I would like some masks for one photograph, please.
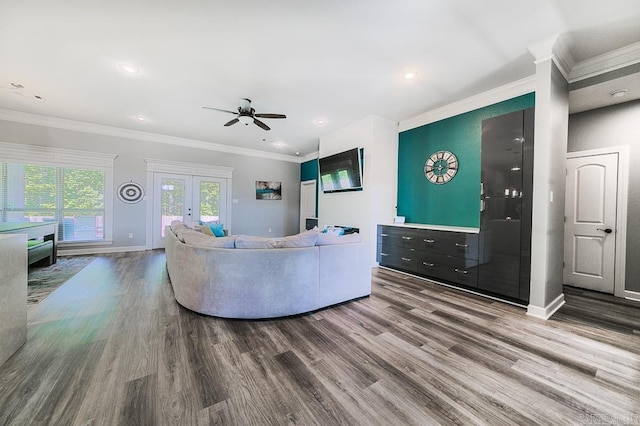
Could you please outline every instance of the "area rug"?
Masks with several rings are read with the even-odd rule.
[[[39,303],[60,286],[79,272],[96,258],[93,256],[70,256],[68,257],[58,257],[57,263],[49,266],[39,267],[30,267],[28,275],[28,287],[27,304],[31,305]]]

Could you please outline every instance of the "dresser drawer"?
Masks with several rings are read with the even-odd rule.
[[[420,239],[420,233],[413,229],[402,228],[400,227],[378,226],[378,244],[380,244],[410,249],[417,249]]]
[[[419,253],[414,250],[382,244],[378,245],[378,261],[380,265],[400,269],[411,272],[418,272],[418,267]]]
[[[427,253],[423,253],[418,262],[418,271],[421,275],[462,285],[469,287],[477,287],[478,267],[478,262],[474,260],[457,257]]]
[[[471,259],[478,260],[479,247],[478,234],[441,231],[427,230],[418,241],[417,249],[421,251],[466,258]]]

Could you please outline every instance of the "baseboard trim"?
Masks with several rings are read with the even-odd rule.
[[[147,250],[147,246],[129,246],[125,247],[96,247],[73,249],[69,249],[65,250],[61,249],[58,250],[58,255],[61,256],[87,255],[96,254],[106,254],[126,252],[144,251]]]
[[[627,299],[636,301],[640,301],[640,292],[625,290],[624,294],[624,298]]]
[[[527,310],[527,315],[545,320],[547,320],[565,304],[564,295],[562,292],[557,298],[545,307],[540,307],[532,305],[528,305]]]

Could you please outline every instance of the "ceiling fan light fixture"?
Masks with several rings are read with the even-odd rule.
[[[253,122],[253,118],[251,116],[247,115],[240,115],[238,118],[238,119],[242,124],[247,125]]]

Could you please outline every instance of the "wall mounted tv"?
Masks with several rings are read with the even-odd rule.
[[[328,193],[354,191],[362,191],[362,161],[363,149],[353,148],[353,149],[319,159],[320,182],[323,193]]]

